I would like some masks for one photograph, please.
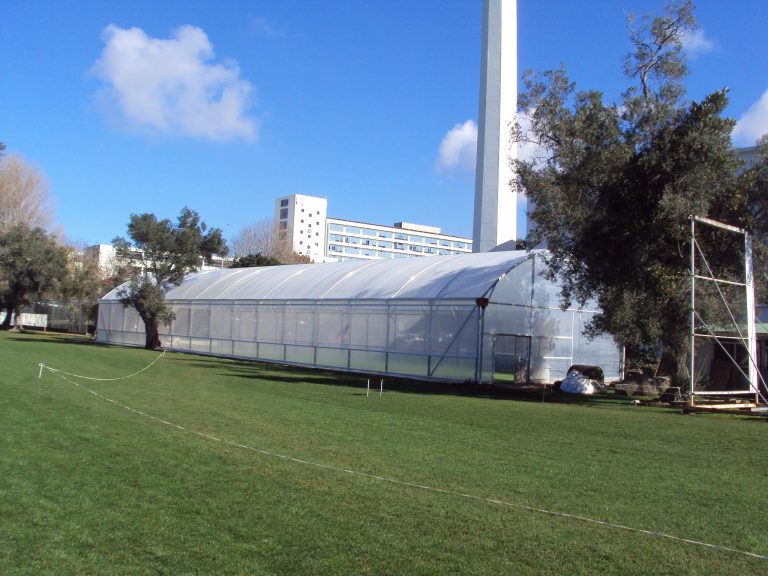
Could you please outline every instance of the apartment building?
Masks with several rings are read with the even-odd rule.
[[[400,221],[390,226],[336,218],[327,216],[327,199],[295,194],[275,199],[275,214],[279,241],[290,243],[295,252],[309,256],[313,262],[326,262],[391,258],[399,258],[468,253],[472,251],[472,242],[470,238],[444,234],[439,227],[427,226]]]
[[[141,252],[138,250],[133,250],[132,254],[128,261],[122,260],[118,257],[115,248],[110,244],[97,244],[84,248],[83,252],[84,256],[93,259],[96,263],[100,272],[107,277],[116,274],[120,267],[127,264],[133,268],[144,270],[141,261]],[[224,268],[229,267],[232,260],[231,258],[214,255],[210,261],[206,262],[200,257],[199,270],[205,270]]]

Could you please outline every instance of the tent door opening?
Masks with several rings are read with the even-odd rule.
[[[529,380],[531,345],[531,336],[508,334],[496,334],[493,341],[494,381],[518,383],[525,383]]]

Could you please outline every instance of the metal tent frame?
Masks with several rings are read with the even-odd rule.
[[[696,396],[738,396],[753,395],[756,403],[760,402],[761,394],[758,381],[761,377],[757,365],[754,280],[752,254],[752,237],[746,230],[701,216],[690,216],[691,236],[690,272],[691,282],[691,319],[690,388],[691,402],[695,403]],[[744,236],[744,281],[740,282],[717,277],[711,268],[696,235],[698,224],[720,229]],[[696,389],[696,343],[699,338],[712,340],[726,355],[740,373],[747,379],[749,386],[743,390],[712,390]],[[716,334],[714,330],[696,310],[696,281],[712,282],[727,312],[736,336]],[[721,288],[725,284],[745,290],[745,313],[747,329],[745,334],[730,307]],[[737,361],[725,347],[721,341],[729,339],[741,343],[747,352],[747,372],[744,371]],[[702,263],[707,275],[697,274],[697,261]],[[704,330],[697,330],[697,325]]]

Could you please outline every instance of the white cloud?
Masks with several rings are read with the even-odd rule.
[[[285,33],[268,19],[260,16],[251,17],[250,25],[252,31],[257,34],[267,37],[276,37],[280,38],[285,37]]]
[[[735,143],[742,146],[750,146],[755,145],[756,141],[763,135],[768,133],[768,90],[765,90],[759,100],[753,104],[739,119],[733,131],[732,136]]]
[[[475,122],[471,119],[461,124],[457,124],[445,134],[440,144],[437,165],[438,170],[443,171],[458,169],[472,171],[476,170],[476,163],[478,128]],[[532,111],[527,111],[519,114],[517,119],[519,123],[521,139],[517,144],[517,158],[522,161],[536,161],[541,162],[549,157],[547,150],[536,141],[530,131]]]
[[[691,32],[684,33],[682,39],[683,48],[689,55],[694,56],[711,51],[715,46],[713,41],[706,37],[703,29],[699,28]]]
[[[246,115],[253,89],[249,82],[240,78],[240,71],[236,62],[215,63],[213,48],[204,31],[194,26],[182,26],[175,30],[173,38],[167,39],[150,38],[139,28],[123,29],[110,24],[101,35],[106,43],[102,54],[93,67],[93,73],[108,85],[101,93],[108,105],[115,107],[130,127],[166,134],[221,140],[237,138],[252,139],[257,137],[258,121]]]
[[[439,146],[437,165],[438,170],[443,171],[454,169],[475,170],[477,143],[477,124],[471,119],[461,124],[457,124],[445,134]]]

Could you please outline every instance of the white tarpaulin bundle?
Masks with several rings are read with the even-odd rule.
[[[604,387],[599,381],[591,379],[578,370],[570,370],[560,385],[560,390],[564,392],[576,394],[589,395],[594,394]]]

